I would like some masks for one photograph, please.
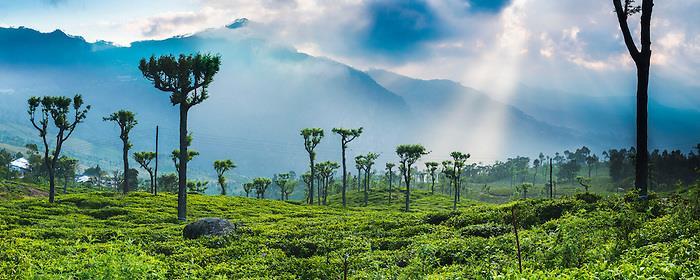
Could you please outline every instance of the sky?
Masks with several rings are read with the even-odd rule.
[[[152,0],[146,1],[32,0],[0,1],[0,26],[24,26],[47,32],[60,29],[69,34],[82,36],[89,41],[104,40],[127,46],[134,41],[166,38],[224,26],[239,18],[250,19],[246,29],[253,36],[292,46],[302,52],[330,58],[363,70],[375,68],[387,69],[402,74],[423,79],[442,78],[458,81],[465,85],[489,92],[499,99],[507,101],[519,84],[599,96],[634,94],[634,66],[622,42],[611,1],[493,0],[415,0],[393,1],[367,0]],[[677,88],[699,89],[700,49],[700,0],[656,0],[652,23],[653,79],[671,83]],[[652,98],[676,106],[695,108],[700,104],[698,94],[670,91],[661,93],[650,93]],[[639,37],[638,15],[629,19],[633,33]]]

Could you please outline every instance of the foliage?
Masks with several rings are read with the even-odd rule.
[[[461,205],[459,212],[449,212],[452,202],[449,197],[415,189],[413,212],[401,212],[401,203],[387,206],[386,195],[373,190],[369,208],[360,208],[363,198],[361,192],[348,192],[348,209],[343,209],[340,196],[331,196],[331,207],[312,207],[277,201],[225,196],[189,196],[189,218],[222,217],[242,226],[229,236],[185,240],[182,236],[184,224],[175,219],[176,195],[132,192],[125,196],[114,193],[74,193],[60,196],[60,203],[50,204],[37,197],[14,198],[0,201],[0,278],[99,279],[273,279],[334,279],[343,274],[342,261],[347,255],[349,279],[599,279],[693,278],[700,273],[700,221],[676,210],[686,204],[690,197],[684,194],[650,200],[661,209],[657,214],[640,209],[616,195],[591,204],[570,198],[550,200],[525,200],[503,205],[475,203]],[[518,208],[518,220],[524,271],[519,274],[509,210],[515,204]],[[46,187],[2,182],[0,192],[33,187],[46,189]]]

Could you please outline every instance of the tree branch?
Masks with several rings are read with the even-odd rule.
[[[621,31],[622,31],[625,44],[631,56],[636,63],[639,57],[639,52],[631,35],[629,27],[627,21],[628,16],[625,8],[622,7],[621,0],[612,0],[619,23]]]

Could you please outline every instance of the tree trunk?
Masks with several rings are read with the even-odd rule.
[[[343,179],[342,186],[342,206],[346,208],[346,193],[347,181],[346,160],[346,149],[345,144],[341,146],[342,150],[342,168],[343,176],[342,181]],[[341,144],[342,144],[342,140],[341,139]]]
[[[124,175],[123,190],[123,194],[127,194],[129,190],[129,174],[128,153],[128,137],[127,139],[123,139],[123,157]]]
[[[314,185],[315,175],[314,158],[312,154],[310,152],[309,156],[310,160],[310,168],[311,172],[310,176],[311,176],[310,180],[308,196],[310,206],[311,205],[313,205],[314,201]]]
[[[369,175],[369,171],[365,171],[364,189],[364,206],[368,206],[368,187]]]
[[[636,144],[637,142],[636,157],[635,185],[641,197],[646,197],[647,193],[648,179],[648,150],[647,141],[648,133],[647,129],[648,115],[648,110],[647,106],[648,102],[649,59],[647,56],[645,61],[637,63],[637,76],[638,80],[637,87],[637,131]]]
[[[407,171],[406,171],[404,176],[404,180],[406,184],[406,188],[405,205],[405,211],[408,212],[410,211],[410,175],[411,177],[410,170],[410,166],[408,166]]]
[[[389,200],[389,204],[391,204],[392,194],[392,186],[393,176],[393,172],[390,171],[389,174],[389,196],[388,194]]]
[[[179,138],[180,153],[179,157],[178,180],[178,220],[182,221],[186,221],[187,195],[187,190],[186,186],[187,178],[188,148],[187,138],[188,134],[187,131],[187,123],[188,109],[186,105],[180,103],[180,132]]]

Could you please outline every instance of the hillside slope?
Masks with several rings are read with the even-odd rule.
[[[438,197],[426,197],[422,207],[410,213],[373,207],[373,209],[306,206],[285,202],[234,197],[191,195],[189,201],[190,221],[203,217],[223,217],[239,224],[239,229],[227,238],[203,238],[184,241],[182,234],[183,224],[176,221],[175,195],[165,194],[155,196],[137,192],[124,196],[114,193],[84,193],[59,195],[57,204],[48,204],[45,198],[0,200],[0,279],[28,278],[153,279],[218,278],[241,279],[335,279],[342,276],[345,257],[349,279],[401,278],[406,279],[442,278],[514,278],[527,277],[535,279],[576,278],[687,278],[700,274],[700,221],[683,206],[682,198],[662,199],[652,198],[647,206],[627,201],[620,197],[611,197],[592,203],[570,198],[554,200],[529,200],[503,205],[473,204],[453,213],[438,210],[446,200]],[[524,273],[519,275],[510,211],[511,206],[516,206],[523,260]]]

